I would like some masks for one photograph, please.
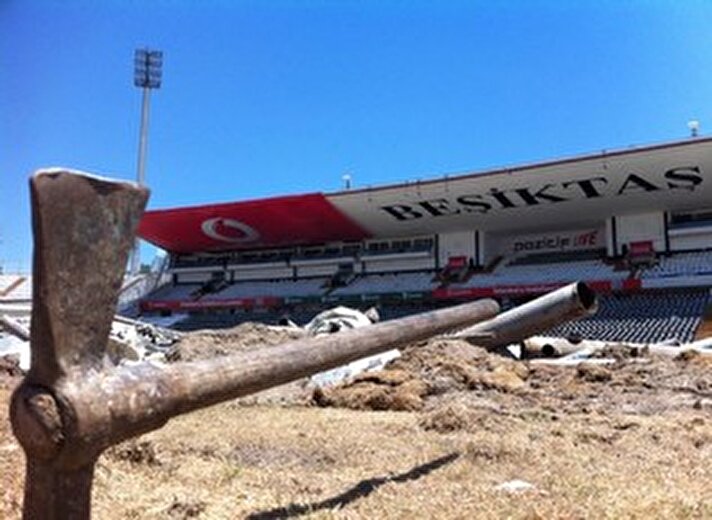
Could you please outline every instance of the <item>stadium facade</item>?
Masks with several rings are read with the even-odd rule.
[[[702,293],[712,285],[712,138],[692,138],[681,141],[609,151],[521,166],[376,187],[148,211],[140,224],[139,235],[169,252],[172,283],[142,302],[143,311],[181,311],[201,309],[273,309],[308,302],[336,303],[443,301],[489,296],[508,298],[540,293],[579,278],[587,281],[601,293],[630,293],[653,289],[694,288]]]

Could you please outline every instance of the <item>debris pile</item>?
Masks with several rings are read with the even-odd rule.
[[[429,393],[430,389],[427,383],[415,375],[405,370],[391,369],[370,373],[363,373],[356,376],[346,384],[334,388],[326,387],[317,387],[313,393],[313,402],[320,406],[328,406],[341,407],[362,410],[382,410],[413,411],[422,409],[424,403],[423,399]]]
[[[0,375],[4,375],[12,377],[19,376],[23,375],[23,371],[20,367],[20,359],[18,355],[14,355],[0,355]]]
[[[213,358],[275,345],[303,338],[307,335],[301,328],[286,326],[273,326],[253,322],[241,324],[233,328],[216,330],[208,329],[182,334],[168,358],[168,362],[185,361],[190,361]]]
[[[125,318],[117,315],[114,319],[108,340],[107,351],[107,357],[115,365],[148,361],[159,362],[165,362],[170,358],[177,342],[183,337],[181,333],[142,322]],[[4,314],[0,315],[0,358],[4,364],[8,363],[7,359],[16,359],[17,366],[23,373],[30,369],[30,315],[31,309],[27,308],[26,312],[12,316]]]
[[[356,409],[389,410],[422,410],[428,398],[441,396],[448,393],[472,390],[493,390],[505,392],[517,392],[524,386],[529,371],[526,365],[488,352],[463,340],[455,339],[433,339],[426,343],[403,349],[401,357],[390,362],[384,370],[359,375],[338,386],[316,389],[313,395],[314,403],[320,406],[332,406]]]
[[[595,358],[570,366],[553,366],[509,359],[457,339],[432,339],[424,345],[405,348],[401,357],[389,363],[384,370],[354,377],[336,386],[314,390],[311,401],[318,406],[337,407],[365,410],[422,410],[428,414],[421,425],[426,429],[445,432],[460,429],[479,428],[484,415],[491,417],[504,413],[525,413],[535,407],[557,413],[587,413],[616,409],[625,412],[649,414],[676,408],[712,409],[712,357],[686,351],[676,358],[661,356],[649,351],[641,351],[637,357],[631,357],[628,347],[611,347],[599,354],[613,357],[615,362],[604,365],[597,364]]]
[[[369,326],[380,321],[380,317],[376,308],[371,308],[364,312],[343,306],[338,306],[316,315],[304,328],[305,332],[311,336],[316,336]],[[311,382],[319,387],[327,387],[335,384],[360,374],[379,370],[385,367],[388,362],[400,356],[400,352],[397,348],[382,353],[363,358],[337,368],[316,374],[310,378]]]
[[[132,320],[117,316],[112,325],[107,353],[111,361],[116,365],[129,362],[141,362],[145,361],[164,362],[172,356],[177,342],[183,337],[182,333],[152,325],[148,323]]]

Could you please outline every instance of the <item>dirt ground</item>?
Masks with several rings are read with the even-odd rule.
[[[505,359],[460,341],[438,339],[404,349],[404,355],[380,372],[363,375],[336,388],[319,391],[302,382],[179,417],[160,430],[108,450],[98,462],[93,493],[95,519],[278,518],[712,518],[712,360],[698,356],[669,359],[626,356],[624,351],[605,353],[619,359],[609,366],[550,367]],[[8,397],[21,378],[8,366],[0,378],[0,518],[20,518],[24,457],[10,430],[7,414]],[[179,359],[197,359],[297,337],[298,333],[245,324],[228,332],[191,334],[177,350]]]

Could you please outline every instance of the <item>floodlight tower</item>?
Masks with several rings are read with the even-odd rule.
[[[147,49],[136,49],[134,60],[134,85],[142,89],[142,105],[137,170],[137,181],[139,185],[145,185],[145,165],[147,149],[147,141],[150,99],[150,91],[161,87],[163,55],[162,51],[154,51]],[[137,237],[132,260],[131,272],[136,275],[140,268],[140,259],[139,240]]]
[[[693,120],[688,121],[687,125],[689,130],[690,130],[690,136],[694,138],[698,136],[700,124],[698,120],[693,119]]]

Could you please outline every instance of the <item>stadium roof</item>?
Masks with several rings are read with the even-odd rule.
[[[427,180],[323,194],[317,193],[150,211],[146,212],[139,226],[140,237],[169,251],[180,253],[218,251],[315,244],[337,241],[414,236],[470,229],[485,231],[531,230],[598,223],[613,215],[659,211],[678,211],[712,207],[712,138],[694,138],[681,141],[614,151],[605,151],[577,157]]]

